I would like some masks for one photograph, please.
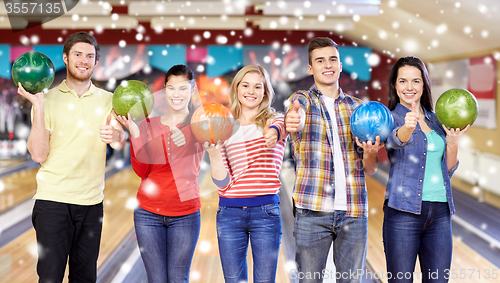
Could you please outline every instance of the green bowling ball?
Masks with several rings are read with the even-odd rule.
[[[435,109],[437,117],[440,123],[449,128],[457,129],[456,128],[464,129],[468,125],[472,125],[478,116],[478,104],[474,95],[465,89],[450,89],[442,94],[437,100]]]
[[[115,90],[113,95],[112,104],[113,108],[118,115],[126,116],[129,112],[133,121],[140,121],[149,116],[152,111],[154,104],[154,95],[150,88],[145,84],[139,81],[133,80],[123,81]]]
[[[16,86],[20,82],[25,90],[32,94],[37,93],[49,88],[54,80],[55,70],[52,61],[43,53],[31,51],[21,54],[13,63],[11,75]]]

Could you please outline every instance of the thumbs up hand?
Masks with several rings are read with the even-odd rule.
[[[300,104],[298,100],[294,100],[292,108],[287,112],[285,119],[286,131],[292,133],[293,133],[297,132],[301,130],[303,126],[303,121],[301,121],[301,116],[299,112],[304,110],[300,109]]]
[[[274,128],[270,129],[271,123],[271,119],[268,119],[264,128],[263,133],[266,144],[267,147],[270,148],[275,146],[277,142],[278,138],[278,133],[276,129]]]
[[[408,112],[405,117],[405,122],[404,126],[408,131],[413,132],[415,129],[418,122],[419,118],[418,112],[416,108],[416,103],[414,102],[412,102],[412,108],[411,112]]]
[[[100,128],[99,134],[102,141],[108,144],[119,140],[119,134],[115,129],[112,124],[111,119],[111,115],[110,113],[107,117],[105,125],[101,125]]]
[[[106,125],[110,125],[111,119],[111,114],[110,114],[107,116]]]
[[[173,118],[173,126],[171,129],[172,134],[171,137],[172,140],[177,147],[181,147],[186,144],[185,136],[184,135],[181,130],[180,131],[177,127],[176,120],[175,116],[171,118]]]

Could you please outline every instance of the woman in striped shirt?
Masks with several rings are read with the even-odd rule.
[[[249,65],[242,68],[233,79],[229,93],[229,97],[231,112],[240,126],[225,144],[209,145],[205,143],[211,162],[212,179],[219,189],[220,200],[217,215],[217,229],[219,249],[225,282],[247,282],[247,271],[246,256],[249,239],[252,247],[254,282],[274,282],[275,278],[282,230],[279,203],[279,189],[281,185],[279,174],[281,169],[287,134],[285,130],[283,114],[279,114],[270,106],[275,96],[268,74],[263,67],[256,65]]]

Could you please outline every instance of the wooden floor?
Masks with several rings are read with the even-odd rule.
[[[127,168],[106,180],[103,228],[100,254],[98,261],[98,267],[103,263],[124,238],[133,228],[133,209],[135,205],[136,194],[140,181],[131,168]],[[203,181],[202,187],[211,192],[203,196],[201,214],[202,220],[200,237],[193,260],[191,275],[191,282],[224,282],[218,251],[215,224],[215,218],[218,202],[218,195],[209,175]],[[21,283],[37,281],[36,269],[37,249],[34,230],[32,228],[27,231],[0,249],[0,282],[11,283],[17,282]],[[9,189],[4,191],[11,199],[22,200],[33,196],[36,188],[35,176],[38,169],[20,171],[16,176],[11,175],[2,180]],[[284,255],[281,248],[278,265],[277,282],[283,283],[289,282],[285,267]],[[249,249],[249,283],[252,277],[251,260],[251,252]],[[17,202],[11,201],[11,206]]]
[[[0,213],[6,210],[31,197],[35,194],[36,190],[36,185],[35,176],[39,169],[38,167],[34,168],[23,170],[6,176],[0,179],[0,185],[2,189],[0,191]],[[1,163],[5,164],[6,160]]]
[[[133,207],[129,204],[135,202],[135,196],[140,180],[134,173],[130,167],[110,177],[106,182],[104,209],[104,215],[101,248],[98,263],[98,267],[104,261],[123,239],[133,226]],[[11,283],[17,282],[21,283],[30,282],[37,282],[36,268],[37,254],[37,248],[34,230],[32,228],[27,231],[0,249],[0,282]],[[32,182],[31,186],[36,187],[33,176],[25,178],[27,183],[30,179]],[[127,209],[127,202],[129,205],[132,209]]]
[[[223,283],[224,281],[219,255],[217,240],[216,225],[216,213],[218,206],[218,195],[209,173],[207,173],[200,186],[202,190],[201,227],[200,237],[195,252],[191,269],[191,273],[190,280],[193,282],[212,283]],[[280,247],[276,280],[277,283],[286,283],[290,282],[285,266],[286,262],[283,250],[283,243]],[[247,254],[248,272],[248,276],[249,282],[253,282],[252,267],[252,261],[251,250],[249,249]],[[203,196],[204,191],[212,192]]]
[[[140,180],[134,173],[130,167],[117,173],[106,181],[103,228],[100,254],[98,264],[100,266],[133,228],[133,209],[135,205],[135,197]],[[202,220],[200,237],[196,249],[191,270],[191,282],[224,282],[218,251],[215,224],[215,218],[218,200],[217,194],[208,173],[200,187],[209,192],[202,196],[202,205],[201,214]],[[36,269],[37,250],[34,231],[30,229],[0,249],[0,282],[16,283],[37,282]],[[377,274],[385,274],[385,258],[382,241],[382,226],[383,214],[382,209],[385,187],[371,178],[367,178],[368,195],[370,211],[367,262]],[[460,277],[460,269],[468,275],[466,279],[451,279],[450,282],[498,282],[498,280],[484,278],[486,274],[497,268],[458,239],[454,239],[454,250],[452,268],[456,270],[457,277]],[[36,189],[35,175],[38,168],[24,170],[0,179],[5,189],[0,192],[0,212],[13,206],[21,201],[32,197]],[[289,282],[283,248],[281,248],[279,258],[277,274],[277,283]],[[249,282],[252,282],[251,250],[248,254],[249,270]]]
[[[453,242],[453,249],[452,264],[451,268],[453,272],[450,276],[451,278],[449,282],[485,283],[490,282],[500,282],[500,270],[495,266],[458,239],[454,237]],[[367,258],[367,262],[377,274],[385,274],[386,270],[385,258],[382,239],[383,206],[385,191],[385,187],[375,180],[368,177],[366,179],[368,194],[370,213],[368,218],[369,232]],[[495,269],[498,275],[497,279],[493,279],[491,275]],[[382,279],[381,282],[387,282],[387,279]],[[420,271],[417,262],[417,267],[416,271]],[[421,282],[421,280],[414,280],[414,282]],[[490,272],[490,276],[485,275]]]

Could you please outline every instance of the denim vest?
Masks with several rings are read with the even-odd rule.
[[[390,165],[389,179],[387,185],[385,197],[388,206],[395,209],[416,214],[421,214],[423,181],[425,169],[427,150],[427,138],[418,123],[408,142],[401,142],[396,134],[400,127],[404,126],[406,113],[411,112],[408,108],[398,103],[392,113],[394,120],[394,129],[386,141],[386,148],[391,166]],[[458,166],[458,162],[452,169],[448,170],[447,162],[446,143],[446,134],[435,114],[424,109],[425,115],[425,121],[429,127],[441,136],[445,142],[445,149],[442,161],[442,170],[450,214],[454,214],[455,210],[453,200],[450,179],[454,172]]]

